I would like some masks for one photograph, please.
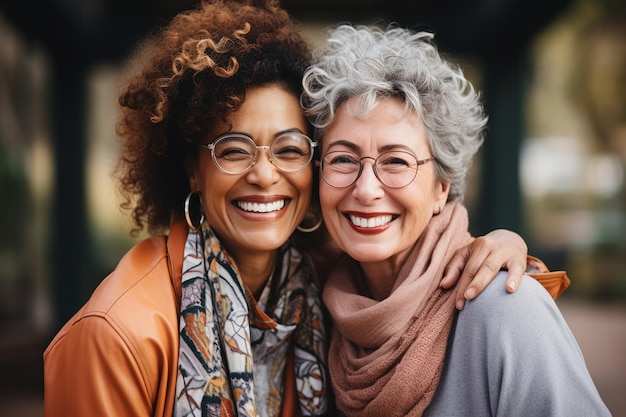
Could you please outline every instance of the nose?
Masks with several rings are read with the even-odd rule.
[[[258,148],[256,161],[249,171],[246,174],[246,179],[248,183],[257,185],[262,188],[266,188],[279,181],[281,175],[277,167],[271,162],[271,155],[269,151],[269,146],[259,146]]]
[[[360,175],[357,179],[354,186],[352,194],[358,201],[365,205],[369,204],[369,203],[384,196],[384,187],[383,185],[375,174],[374,169],[375,159],[371,157],[363,157],[361,160],[362,166],[362,170]],[[368,164],[364,163],[366,159],[372,160]]]

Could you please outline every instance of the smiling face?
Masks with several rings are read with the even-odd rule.
[[[205,215],[210,225],[222,243],[236,260],[251,254],[272,256],[272,252],[286,242],[303,218],[309,206],[312,189],[312,164],[296,172],[282,172],[270,162],[268,150],[259,150],[256,163],[250,170],[242,174],[230,174],[220,171],[213,161],[210,151],[200,147],[197,166],[190,175],[190,185],[192,190],[200,191]],[[297,96],[274,84],[248,90],[244,101],[239,109],[229,115],[224,123],[218,125],[206,142],[211,142],[224,133],[235,132],[246,135],[253,139],[257,146],[267,146],[281,133],[288,131],[307,132],[307,125]]]
[[[433,162],[420,165],[415,179],[403,188],[391,188],[382,184],[374,174],[373,159],[362,159],[363,170],[356,183],[344,188],[334,188],[321,179],[320,186],[320,198],[325,223],[333,239],[342,250],[361,263],[384,263],[396,272],[432,217],[446,202],[449,186],[436,179]],[[351,115],[350,108],[358,103],[355,97],[340,106],[331,125],[327,129],[322,141],[322,155],[332,151],[350,151],[361,157],[375,158],[382,152],[388,150],[408,151],[419,160],[432,157],[422,122],[413,114],[404,114],[404,107],[401,101],[394,99],[383,99],[367,119],[361,119]]]

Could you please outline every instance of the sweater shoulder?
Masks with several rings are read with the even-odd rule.
[[[488,287],[473,300],[467,301],[464,308],[459,314],[459,320],[466,322],[488,321],[490,327],[497,323],[504,323],[522,318],[526,321],[535,318],[540,319],[542,312],[558,310],[556,304],[544,287],[536,280],[530,276],[524,275],[517,290],[513,293],[506,292],[505,285],[508,275],[507,271],[500,271]]]

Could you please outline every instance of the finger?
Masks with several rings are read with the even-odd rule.
[[[476,297],[488,284],[491,280],[489,274],[488,267],[485,266],[489,259],[478,258],[478,253],[476,252],[472,254],[472,261],[469,261],[465,267],[457,284],[458,288],[455,303],[457,309],[462,310],[466,300],[470,300]]]
[[[506,284],[506,288],[507,292],[511,293],[515,292],[521,283],[522,277],[525,271],[525,265],[518,263],[512,263],[508,267],[508,275]]]
[[[458,288],[455,299],[455,305],[458,310],[462,310],[464,306],[467,297],[465,293],[468,286],[472,283],[481,267],[489,255],[489,251],[481,241],[474,241],[473,244],[467,246],[457,252],[457,257],[454,261],[453,267],[458,268],[459,277],[456,283]],[[458,265],[455,261],[459,261]]]
[[[442,288],[449,289],[453,287],[458,281],[462,273],[466,263],[469,256],[469,252],[466,246],[456,252],[451,260],[446,267],[444,272],[444,276],[440,284]]]
[[[471,275],[470,282],[468,282],[467,287],[464,292],[464,297],[469,300],[473,299],[485,289],[494,278],[499,271],[502,264],[494,260],[493,257],[488,257],[476,271]],[[468,275],[473,271],[469,270]],[[461,280],[465,279],[462,275]]]
[[[478,265],[473,282],[468,287],[464,294],[468,300],[474,299],[479,293],[483,291],[501,269],[506,269],[510,272],[507,278],[505,285],[506,290],[510,293],[515,291],[521,281],[521,277],[525,270],[526,250],[525,244],[520,246],[517,241],[524,242],[519,236],[510,232],[505,232],[504,237],[511,236],[516,237],[515,244],[500,245],[499,247],[493,248],[493,240],[490,248],[489,240],[482,238],[476,239],[473,246],[478,250],[472,254],[472,259],[469,260],[467,270],[471,272],[470,263],[476,259],[483,259],[482,264]],[[475,254],[480,253],[480,258]],[[499,232],[501,237],[503,232]]]
[[[471,281],[471,279],[468,274],[462,274],[457,284],[459,288],[456,293],[455,301],[455,305],[458,310],[463,310],[466,301],[465,290]]]

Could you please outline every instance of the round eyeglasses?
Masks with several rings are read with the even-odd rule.
[[[320,163],[322,176],[326,183],[335,188],[343,188],[353,185],[361,175],[363,170],[363,159],[373,159],[373,171],[380,182],[389,188],[401,188],[407,186],[415,179],[419,166],[435,159],[434,157],[419,160],[410,152],[393,150],[383,152],[377,157],[360,157],[355,153],[347,151],[333,151],[323,155]]]
[[[280,170],[284,172],[297,172],[309,164],[313,156],[313,150],[318,145],[307,136],[299,132],[292,131],[279,134],[270,145],[257,146],[253,139],[245,134],[237,133],[229,133],[219,136],[212,144],[201,144],[201,146],[211,151],[212,158],[218,169],[227,174],[241,174],[247,172],[256,163],[259,151],[268,149],[270,162]]]

